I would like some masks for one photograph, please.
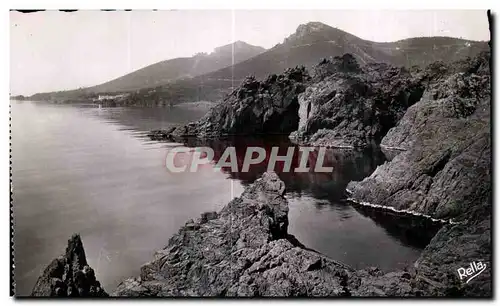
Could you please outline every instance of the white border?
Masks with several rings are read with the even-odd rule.
[[[19,9],[57,9],[61,8],[94,9],[106,8],[123,9],[215,9],[485,9],[490,8],[499,13],[498,5],[499,1],[486,1],[480,0],[470,1],[428,0],[410,1],[393,0],[375,1],[365,0],[337,2],[340,1],[298,0],[279,1],[261,0],[242,1],[206,0],[177,0],[173,1],[145,0],[136,1],[122,0],[118,1],[74,0],[55,1],[25,0],[5,0],[0,2],[2,9],[0,13],[1,19],[0,39],[4,42],[9,42],[9,14],[8,9],[14,8]],[[0,197],[4,202],[3,207],[0,243],[2,249],[0,271],[1,282],[0,286],[2,302],[13,303],[15,299],[9,298],[10,270],[8,266],[9,232],[8,228],[9,218],[7,211],[9,192],[9,178],[7,174],[9,169],[8,158],[8,149],[9,133],[7,129],[9,118],[9,105],[8,101],[9,85],[9,50],[8,45],[4,44],[2,56],[1,90],[3,99],[0,103],[0,117],[1,123],[0,136],[2,147],[0,151]],[[494,118],[499,118],[500,107],[496,106]],[[495,291],[498,297],[499,279],[495,280]],[[496,122],[495,127],[495,136],[500,135],[498,130],[500,123]],[[205,300],[202,303],[222,303],[221,301]],[[495,220],[499,220],[498,206],[495,213]],[[435,303],[435,301],[425,300],[416,303]],[[278,303],[282,301],[259,301],[266,303]],[[344,301],[334,303],[350,303],[359,301]],[[453,301],[439,301],[439,303],[456,303]],[[495,88],[498,88],[498,78],[495,78]],[[497,32],[495,36],[498,50],[498,37]],[[240,300],[236,303],[256,301]],[[288,301],[294,303],[301,303],[305,300],[298,301]],[[495,157],[498,157],[498,151],[495,147]],[[100,301],[90,301],[90,303],[104,303]],[[183,301],[190,304],[198,301]],[[496,255],[495,260],[497,266],[499,262]],[[498,237],[498,233],[494,232],[494,237]],[[495,72],[497,67],[497,61],[495,61]],[[320,303],[331,303],[328,300]],[[387,303],[385,299],[380,303]],[[400,299],[394,302],[401,303]]]
[[[149,9],[153,8],[162,9],[271,9],[480,9],[491,8],[495,2],[482,0],[468,1],[424,0],[417,1],[385,0],[372,1],[368,0],[349,1],[301,0],[273,1],[258,0],[246,1],[208,0],[183,0],[166,1],[152,0],[130,1],[126,0],[120,1],[99,1],[95,0],[81,1],[74,0],[58,1],[53,1],[19,0],[17,1],[11,1],[9,8],[19,8],[32,9],[36,8],[55,9],[63,8],[94,9],[106,8],[121,9]]]

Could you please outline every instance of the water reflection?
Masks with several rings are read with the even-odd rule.
[[[266,138],[244,137],[232,137],[224,139],[216,139],[205,140],[190,138],[185,140],[184,145],[188,147],[200,147],[207,146],[214,150],[213,164],[218,163],[224,151],[229,147],[235,147],[237,157],[238,169],[242,169],[247,147],[260,147],[266,150],[266,158],[263,162],[251,165],[248,172],[237,171],[233,173],[229,167],[220,168],[231,178],[239,180],[244,184],[251,183],[261,176],[268,168],[270,155],[272,147],[279,147],[278,156],[284,156],[290,147],[294,147],[294,154],[291,160],[291,171],[284,171],[284,162],[278,161],[273,169],[285,183],[287,191],[299,195],[303,193],[311,194],[317,199],[339,200],[345,197],[345,188],[350,181],[362,179],[372,173],[376,167],[385,161],[383,153],[378,148],[370,148],[363,150],[327,149],[321,166],[334,168],[332,172],[315,172],[316,163],[321,161],[318,157],[319,148],[315,148],[314,152],[309,153],[307,166],[311,170],[307,172],[296,172],[295,169],[299,167],[300,160],[302,156],[298,146],[290,142],[289,138],[282,136],[275,136]]]
[[[390,210],[383,210],[367,206],[359,205],[355,203],[349,203],[359,212],[365,216],[369,217],[385,229],[388,234],[400,240],[405,244],[417,248],[423,249],[442,226],[442,224],[438,222],[434,222],[427,218],[421,218],[394,212]]]
[[[283,163],[279,161],[274,169],[286,185],[289,204],[289,232],[306,246],[321,252],[332,258],[343,262],[355,268],[363,268],[367,266],[377,266],[385,270],[399,269],[412,264],[420,254],[422,248],[427,244],[434,233],[434,224],[427,224],[421,220],[370,209],[363,207],[354,207],[346,201],[345,187],[351,180],[360,180],[370,175],[385,159],[384,155],[377,147],[361,150],[327,149],[323,166],[334,167],[330,173],[283,171]],[[91,114],[119,127],[141,140],[146,148],[164,150],[164,157],[173,147],[182,146],[192,148],[204,146],[214,149],[214,159],[211,166],[197,173],[190,174],[210,180],[213,167],[220,159],[227,147],[235,147],[238,165],[238,169],[241,169],[247,148],[252,146],[265,148],[267,155],[265,161],[256,165],[251,165],[248,172],[238,171],[234,172],[229,168],[222,168],[222,173],[231,181],[235,181],[245,185],[252,183],[267,170],[271,148],[276,146],[280,148],[279,155],[285,155],[289,147],[295,147],[295,153],[292,159],[292,170],[298,166],[300,159],[297,146],[291,143],[287,137],[269,137],[265,138],[247,137],[233,137],[215,140],[186,139],[181,143],[162,142],[159,147],[157,141],[152,141],[144,135],[152,129],[166,128],[182,121],[191,121],[201,117],[204,113],[172,109],[139,109],[116,108],[110,109],[92,110]],[[313,170],[318,151],[310,155],[309,165]]]

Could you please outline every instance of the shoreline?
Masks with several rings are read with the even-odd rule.
[[[188,220],[170,240],[166,248],[157,251],[153,260],[142,266],[140,277],[124,279],[110,295],[115,296],[286,296],[289,294],[280,294],[273,289],[274,278],[278,273],[283,281],[288,281],[288,275],[293,275],[295,282],[288,287],[289,292],[301,292],[309,296],[362,296],[383,295],[394,291],[393,285],[400,282],[408,283],[410,274],[406,271],[396,271],[385,273],[375,267],[360,270],[356,270],[340,262],[331,259],[317,251],[306,247],[287,232],[288,220],[288,202],[285,197],[285,185],[274,172],[266,173],[246,188],[242,196],[231,201],[219,212],[204,212],[197,220]],[[52,263],[46,269],[33,290],[35,296],[49,292],[53,296],[61,293],[59,287],[52,286],[62,282],[50,280],[48,276],[54,275]],[[224,286],[219,285],[219,292],[209,287],[217,285],[216,281],[207,286],[199,274],[195,280],[191,280],[190,273],[208,274],[217,279],[217,273],[223,273],[228,269],[233,275],[221,280]],[[76,254],[66,253],[66,262],[71,258],[81,258],[85,250],[72,248],[71,245],[82,245],[80,235],[74,235],[69,241],[69,249],[75,250]],[[213,243],[212,233],[219,232],[223,234],[215,238],[235,236],[234,240],[228,239],[217,240],[219,244]],[[383,293],[370,287],[379,282],[388,288]],[[311,280],[324,290],[316,292],[307,285]],[[223,253],[226,255],[213,258],[204,250],[208,248],[213,253]],[[60,279],[64,282],[71,282],[65,286],[72,287],[71,280]],[[240,280],[253,279],[250,285]],[[184,289],[186,281],[191,281],[190,286]],[[82,266],[81,270],[89,270],[89,267]],[[409,294],[408,287],[404,293]],[[228,224],[229,220],[235,224]]]
[[[166,131],[153,131],[149,136],[158,140],[191,137],[202,139],[227,135],[270,134],[288,132],[308,137],[307,143],[361,147],[374,141],[386,149],[403,148],[390,153],[386,162],[378,166],[374,172],[360,181],[351,181],[347,186],[350,202],[380,210],[407,214],[443,223],[409,271],[382,272],[377,268],[355,270],[314,251],[302,248],[300,242],[291,243],[288,239],[288,202],[285,198],[285,185],[274,172],[266,173],[247,187],[241,196],[231,201],[219,212],[207,212],[196,220],[190,220],[171,238],[165,249],[157,251],[152,261],[142,266],[140,276],[124,280],[111,295],[121,296],[304,296],[340,297],[351,296],[402,296],[492,297],[491,270],[486,269],[469,284],[457,273],[457,269],[479,261],[491,268],[491,119],[490,54],[484,53],[475,58],[436,68],[432,65],[413,75],[406,70],[379,64],[362,68],[350,54],[321,62],[314,70],[312,76],[302,67],[296,67],[262,81],[250,77],[198,121]],[[33,291],[55,294],[49,265]],[[77,268],[76,274],[85,267],[70,264],[74,256],[70,255],[63,260],[68,266]],[[61,281],[68,287],[74,286],[71,279]]]

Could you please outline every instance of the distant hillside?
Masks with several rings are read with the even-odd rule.
[[[126,100],[120,104],[129,105],[161,105],[191,101],[208,100],[212,101],[217,100],[230,91],[232,86],[237,86],[247,75],[253,75],[259,78],[263,78],[270,74],[281,73],[287,68],[303,65],[309,67],[317,63],[322,59],[350,53],[362,64],[377,62],[384,62],[397,66],[411,67],[415,65],[424,66],[436,61],[451,62],[460,59],[477,55],[480,51],[488,49],[488,42],[479,42],[447,37],[427,37],[406,39],[394,42],[376,42],[365,40],[341,30],[318,22],[312,22],[298,26],[296,31],[279,44],[264,52],[260,53],[261,48],[255,47],[254,52],[259,54],[244,60],[245,56],[250,56],[251,52],[239,57],[242,61],[232,66],[228,65],[224,68],[190,78],[178,79],[195,73],[186,72],[194,64],[177,64],[185,69],[176,68],[175,78],[169,69],[163,69],[161,63],[150,66],[110,82],[87,89],[83,93],[88,95],[92,92],[104,92],[124,88],[143,88],[136,91]],[[230,47],[225,46],[214,52],[226,60],[231,54]],[[164,62],[179,63],[186,59],[176,59]],[[248,44],[240,43],[244,50],[250,49]],[[160,83],[151,85],[153,79]],[[188,59],[193,63],[196,57]],[[214,63],[214,58],[206,63]],[[63,93],[58,93],[58,98]]]
[[[265,51],[263,47],[254,46],[238,40],[237,42],[216,48],[213,53],[207,54],[201,53],[189,58],[177,58],[156,63],[106,83],[85,89],[89,92],[116,92],[131,91],[147,87],[153,87],[165,84],[170,81],[182,78],[189,78],[211,72],[229,66],[233,65],[233,58],[232,53],[234,44],[234,63],[239,63],[255,56]]]
[[[88,95],[94,93],[105,93],[128,92],[144,88],[149,88],[164,85],[171,81],[184,78],[190,78],[230,66],[235,63],[239,63],[255,56],[267,50],[258,46],[254,46],[241,41],[238,41],[234,43],[215,48],[213,52],[209,54],[205,53],[199,53],[192,57],[178,58],[167,60],[153,64],[108,82],[96,86],[75,90],[47,93],[34,94],[33,98],[43,99],[48,96],[54,96],[64,98],[74,98],[79,95]],[[234,59],[233,56],[233,48],[234,50]]]
[[[265,52],[238,64],[187,80],[179,80],[157,88],[147,90],[148,94],[158,100],[166,99],[175,102],[206,100],[216,100],[229,91],[232,85],[238,85],[247,75],[253,75],[259,78],[263,78],[270,74],[283,72],[286,68],[302,65],[309,67],[318,63],[320,59],[338,56],[348,53],[353,54],[361,64],[376,62],[384,62],[399,66],[411,67],[415,65],[425,66],[436,61],[450,62],[468,57],[477,55],[480,51],[489,49],[487,42],[479,42],[447,37],[433,37],[413,38],[386,43],[367,41],[346,32],[318,22],[312,22],[298,26],[295,33],[286,38],[283,43],[279,44]]]

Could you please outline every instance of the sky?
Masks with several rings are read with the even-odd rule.
[[[312,21],[319,21],[348,32],[364,39],[375,41],[393,41],[406,38],[424,36],[448,36],[474,40],[490,40],[486,11],[472,10],[403,11],[287,10],[249,10],[245,11],[217,10],[115,11],[87,11],[68,12],[48,11],[26,14],[10,11],[10,91],[12,95],[30,95],[35,93],[79,88],[100,84],[159,61],[179,57],[189,57],[199,52],[211,52],[216,47],[239,40],[267,48],[272,47],[294,32],[299,25]]]

